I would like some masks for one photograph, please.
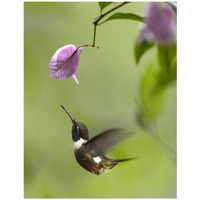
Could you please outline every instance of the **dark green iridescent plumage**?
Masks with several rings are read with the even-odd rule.
[[[104,155],[105,151],[119,142],[124,139],[132,135],[132,133],[120,128],[116,128],[105,131],[101,133],[89,140],[88,130],[86,126],[86,125],[72,117],[68,111],[61,105],[61,106],[66,112],[68,114],[72,121],[72,138],[74,142],[74,153],[77,161],[84,169],[97,175],[101,174],[103,172],[107,172],[107,170],[111,169],[115,166],[120,162],[131,160],[135,159],[136,158],[120,159],[112,159],[108,158]]]

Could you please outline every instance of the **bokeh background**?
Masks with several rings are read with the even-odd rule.
[[[139,99],[141,82],[147,69],[151,64],[155,71],[158,67],[155,47],[146,53],[137,66],[134,60],[133,51],[133,45],[140,31],[141,23],[127,20],[114,20],[97,27],[97,34],[96,43],[100,48],[83,48],[77,73],[80,86],[71,78],[63,81],[50,78],[49,73],[49,61],[57,49],[68,44],[79,46],[83,44],[91,44],[93,39],[93,20],[100,14],[99,5],[95,2],[82,3],[78,2],[71,3],[67,2],[45,3],[39,2],[24,2],[24,9],[24,198],[31,198],[164,198],[176,198],[176,160],[162,143],[138,125],[136,118],[137,106],[135,99]],[[73,116],[87,124],[91,137],[107,129],[118,127],[126,128],[137,133],[131,138],[123,142],[107,154],[109,158],[117,158],[138,157],[139,159],[126,163],[122,163],[106,174],[97,176],[82,169],[76,162],[73,152],[73,145],[71,135],[71,122],[69,118],[59,105],[64,105]],[[165,99],[162,111],[153,123],[156,127],[161,139],[176,152],[176,83],[172,83],[166,87]],[[118,10],[124,12],[132,12],[144,16],[146,3],[130,3]]]

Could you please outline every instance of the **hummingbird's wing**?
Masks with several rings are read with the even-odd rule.
[[[91,139],[86,143],[84,144],[87,146],[91,149],[91,153],[93,156],[97,156],[101,153],[103,153],[109,148],[113,146],[122,140],[125,139],[130,136],[134,134],[130,132],[129,132],[124,129],[120,128],[113,128],[115,129],[110,129],[99,134]]]

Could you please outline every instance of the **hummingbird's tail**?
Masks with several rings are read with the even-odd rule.
[[[114,161],[121,162],[137,159],[137,157],[136,157],[132,158],[122,159],[117,159]]]

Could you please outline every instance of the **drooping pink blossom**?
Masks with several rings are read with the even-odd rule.
[[[143,41],[145,40],[149,42],[157,42],[163,44],[168,44],[173,43],[176,38],[176,31],[177,27],[176,20],[176,16],[174,12],[171,8],[171,7],[164,3],[160,3],[152,2],[148,4],[146,15],[146,24],[144,27],[140,36],[140,40]]]
[[[71,45],[67,45],[58,49],[52,57],[49,63],[50,77],[57,79],[64,80],[70,77],[71,77],[79,84],[78,79],[77,81],[76,73],[79,63],[79,58],[82,52],[82,48],[81,47],[76,50],[76,48],[74,45],[70,44]]]

